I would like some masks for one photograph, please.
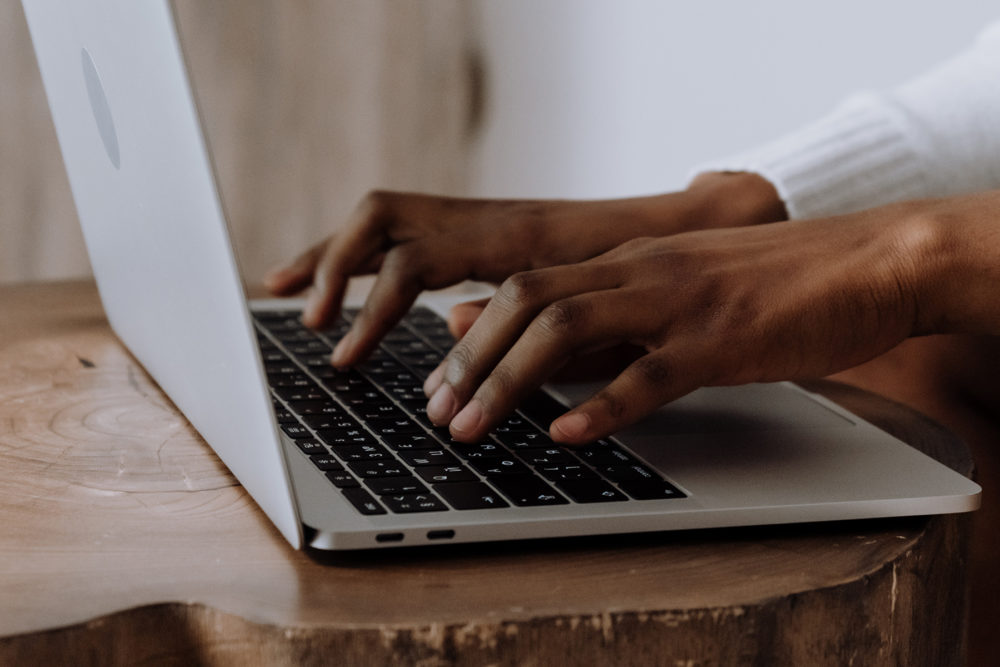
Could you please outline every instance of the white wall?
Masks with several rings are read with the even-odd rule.
[[[490,196],[605,197],[679,188],[693,164],[758,144],[822,114],[846,94],[862,88],[885,88],[916,74],[967,45],[983,25],[1000,15],[1000,6],[971,0],[846,0],[822,3],[796,0],[478,0],[488,64],[488,112],[473,179],[473,193]]]

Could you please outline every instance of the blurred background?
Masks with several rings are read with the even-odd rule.
[[[370,188],[392,188],[462,195],[536,197],[610,197],[682,188],[695,164],[761,143],[822,114],[852,90],[890,87],[965,47],[985,24],[1000,14],[991,4],[966,0],[841,0],[835,3],[807,3],[785,0],[675,2],[671,0],[340,0],[300,2],[253,0],[176,0],[177,20],[246,279],[255,283],[268,267],[296,253],[343,224],[358,199]],[[86,276],[89,269],[19,0],[0,0],[0,282]]]

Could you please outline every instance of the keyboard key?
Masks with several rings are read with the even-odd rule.
[[[311,456],[310,459],[317,468],[323,471],[343,471],[344,469],[342,464],[333,457],[325,453]]]
[[[265,362],[265,372],[269,378],[285,375],[290,375],[294,374],[301,375],[301,371],[298,366],[292,363],[283,357],[280,361],[274,362]]]
[[[518,460],[509,456],[504,458],[497,457],[479,458],[475,458],[469,459],[468,464],[479,473],[489,478],[506,475],[530,475],[531,470]]]
[[[302,342],[290,344],[286,347],[290,353],[295,356],[305,355],[330,354],[333,350],[328,344],[318,339],[314,339]]]
[[[365,490],[359,487],[353,488],[346,488],[342,490],[343,494],[362,515],[377,515],[386,514],[386,510]]]
[[[501,446],[491,441],[486,441],[478,443],[466,443],[454,441],[449,438],[446,442],[450,449],[466,460],[501,457],[508,454],[508,450]]]
[[[529,465],[570,465],[580,463],[577,459],[565,450],[560,448],[551,448],[547,449],[528,449],[519,451],[518,456]]]
[[[325,474],[332,483],[339,488],[347,488],[360,486],[360,484],[356,478],[346,471],[330,471]]]
[[[434,484],[454,482],[459,482],[478,481],[478,477],[466,468],[460,465],[454,465],[452,466],[428,466],[416,468],[416,472],[424,481]]]
[[[599,472],[610,480],[617,483],[628,481],[656,481],[660,480],[659,476],[641,464],[635,463],[631,464],[620,464],[601,466],[597,468]]]
[[[387,397],[381,393],[374,397],[370,396],[371,392],[366,392],[363,397],[368,399],[364,406],[364,410],[357,410],[358,414],[363,416],[368,419],[408,419],[407,414]]]
[[[686,497],[681,491],[665,480],[658,479],[654,480],[629,480],[621,482],[619,485],[623,491],[633,498],[640,500],[663,499],[683,498]]]
[[[426,401],[426,399],[421,388],[411,388],[403,386],[399,386],[397,387],[391,387],[387,388],[387,393],[393,398],[400,402],[411,401]]]
[[[294,387],[274,387],[272,391],[287,402],[291,404],[301,401],[315,401],[329,398],[325,393],[318,389],[313,389]]]
[[[406,463],[414,467],[429,466],[451,466],[460,464],[458,459],[451,453],[441,449],[434,449],[430,450],[422,450],[399,452],[399,457]]]
[[[456,509],[463,510],[498,508],[509,507],[509,503],[504,500],[501,495],[487,485],[481,482],[457,482],[459,483],[439,484],[434,487],[435,491],[441,495],[447,503]]]
[[[535,467],[537,471],[546,478],[551,481],[557,482],[561,480],[576,480],[597,479],[598,475],[590,468],[581,464],[571,464],[569,465],[548,465]]]
[[[398,417],[379,417],[366,421],[369,428],[379,435],[402,434],[421,434],[425,433],[424,429],[412,421],[404,413],[400,412]]]
[[[518,413],[514,413],[502,421],[497,427],[497,432],[507,433],[528,432],[537,431],[537,428],[520,415]]]
[[[346,416],[343,412],[337,413],[328,412],[328,413],[312,415],[303,415],[302,421],[309,426],[317,431],[322,430],[337,429],[337,424],[342,422],[343,418]]]
[[[367,461],[349,462],[348,465],[351,471],[363,478],[386,477],[398,477],[410,475],[409,470],[396,461],[373,460],[375,461]]]
[[[490,481],[500,490],[500,492],[518,506],[535,506],[568,504],[567,500],[541,479],[533,475],[512,475],[496,477]]]
[[[362,444],[358,445],[331,445],[331,449],[337,457],[347,462],[385,460],[394,461],[392,455],[384,448],[377,444]]]
[[[269,375],[268,380],[270,386],[276,390],[290,388],[295,388],[303,391],[310,390],[318,390],[316,383],[309,377],[301,373],[293,374]]]
[[[318,431],[321,437],[328,432],[331,436],[342,435],[357,435],[361,433],[367,433],[361,427],[357,421],[344,413],[339,415],[333,415],[333,420],[331,420],[329,427]]]
[[[412,513],[423,512],[444,511],[448,509],[446,505],[438,498],[429,492],[425,494],[388,495],[381,498],[384,503],[395,513]]]
[[[574,501],[578,503],[613,502],[628,500],[625,495],[603,480],[595,479],[593,480],[565,480],[557,482],[557,487],[566,494]]]
[[[297,413],[301,415],[334,414],[344,414],[343,408],[327,396],[327,400],[313,400],[290,402],[289,407]]]
[[[285,424],[281,424],[280,427],[283,432],[291,438],[295,439],[312,438],[312,433],[304,426],[298,423],[289,423]]]
[[[289,363],[286,355],[281,351],[275,348],[267,351],[262,350],[261,357],[267,369],[269,364],[276,363]]]
[[[395,434],[383,435],[382,438],[389,447],[395,451],[399,452],[415,450],[435,449],[440,447],[440,443],[435,439],[425,433],[418,434]]]
[[[594,466],[600,466],[635,463],[635,459],[628,454],[616,445],[606,440],[601,440],[594,443],[589,444],[579,448],[574,448],[574,453],[584,461]]]
[[[378,495],[393,495],[416,494],[427,493],[427,487],[413,476],[407,476],[405,477],[396,477],[370,478],[365,480],[365,485]]]
[[[313,439],[298,439],[294,442],[299,448],[303,452],[310,455],[319,454],[327,454],[327,449],[320,443]]]
[[[320,434],[322,441],[333,447],[349,445],[374,445],[378,444],[375,438],[369,434],[362,431],[345,434],[341,434],[335,431],[325,431]]]
[[[522,432],[498,433],[497,438],[503,443],[514,450],[519,450],[535,448],[554,448],[554,443],[549,436],[538,431]]]

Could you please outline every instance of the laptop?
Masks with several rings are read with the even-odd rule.
[[[550,418],[595,390],[591,385],[546,386],[480,444],[456,443],[427,421],[419,385],[452,343],[440,316],[457,297],[425,296],[371,359],[352,371],[334,371],[325,360],[345,324],[320,333],[305,330],[298,321],[298,302],[246,299],[169,3],[165,0],[23,0],[24,7],[83,231],[105,311],[116,334],[191,422],[292,546],[339,550],[965,512],[979,506],[979,486],[819,396],[787,383],[701,389],[613,437],[578,448],[561,448],[547,439]]]

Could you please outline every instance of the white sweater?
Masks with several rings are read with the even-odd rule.
[[[820,217],[854,211],[896,201],[956,194],[1000,187],[1000,22],[989,27],[971,48],[912,81],[886,93],[863,93],[850,98],[822,119],[755,150],[702,165],[697,171],[749,171],[761,174],[775,186],[792,219]]]

